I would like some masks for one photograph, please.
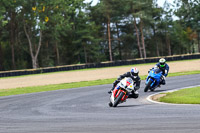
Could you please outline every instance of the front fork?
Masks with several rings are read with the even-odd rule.
[[[120,88],[119,90],[115,89],[114,88],[113,96],[115,100],[119,95],[121,91],[122,92],[126,95],[124,95],[121,100],[122,101],[123,101],[127,99],[128,97],[126,94],[127,94],[126,91],[125,91]]]
[[[150,86],[151,88],[154,87],[155,82],[156,81],[151,78],[149,76],[146,81],[146,86],[148,84],[149,80],[152,80],[153,81],[151,85]]]

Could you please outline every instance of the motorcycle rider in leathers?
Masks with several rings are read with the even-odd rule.
[[[132,91],[132,92],[129,96],[128,98],[138,98],[139,94],[137,90],[141,87],[140,86],[141,80],[138,74],[139,74],[139,72],[138,68],[134,67],[135,68],[132,68],[130,72],[124,73],[124,74],[119,76],[117,80],[115,80],[115,83],[114,81],[112,89],[108,92],[109,94],[113,91],[115,87],[123,78],[128,77],[132,78],[133,81],[135,85],[134,90],[136,91]]]
[[[165,59],[164,58],[160,58],[162,59],[159,59],[159,63],[158,63],[154,66],[157,67],[162,71],[162,75],[161,79],[160,84],[165,85],[166,84],[165,77],[167,77],[169,71],[169,67],[168,64],[167,64]]]

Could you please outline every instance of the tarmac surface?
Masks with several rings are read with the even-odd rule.
[[[109,98],[107,91],[111,88],[111,84],[87,87],[69,89],[37,93],[12,96],[0,97],[0,133],[103,133],[122,133],[120,132],[130,133],[200,133],[200,105],[183,105],[159,104],[150,102],[145,99],[150,95],[159,92],[185,87],[199,85],[200,83],[200,73],[195,75],[189,75],[174,77],[168,77],[166,80],[167,84],[156,89],[155,92],[144,92],[144,81],[142,81],[140,90],[139,91],[140,95],[138,99],[128,99],[126,103],[119,104],[117,108],[111,108],[108,106]]]

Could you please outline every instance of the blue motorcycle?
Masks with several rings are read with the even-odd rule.
[[[156,88],[157,88],[160,83],[162,75],[162,71],[158,68],[155,68],[150,70],[146,80],[146,84],[145,82],[146,85],[144,89],[144,92],[147,92],[149,90],[154,91],[155,89]]]

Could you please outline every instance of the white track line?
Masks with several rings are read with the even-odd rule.
[[[162,93],[172,92],[177,91],[181,89],[191,88],[195,87],[199,87],[200,85],[196,85],[198,86],[192,86],[181,88],[176,89],[172,90],[166,91],[161,92],[150,95],[146,98],[147,100],[153,103],[162,104],[176,105],[196,105],[194,104],[179,104],[167,103],[155,101],[151,99],[152,96]]]

